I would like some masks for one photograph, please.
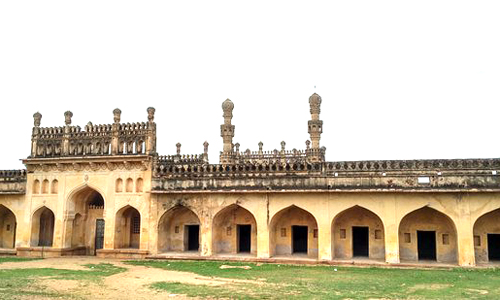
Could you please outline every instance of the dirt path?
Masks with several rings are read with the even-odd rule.
[[[148,287],[155,282],[177,282],[189,284],[195,284],[211,286],[218,286],[235,283],[241,283],[266,284],[265,282],[259,281],[239,280],[223,278],[201,276],[193,273],[172,271],[154,268],[124,264],[122,260],[101,259],[90,257],[69,257],[65,258],[51,258],[40,260],[21,262],[3,263],[0,268],[7,269],[34,268],[50,268],[76,270],[89,270],[83,265],[88,264],[110,263],[116,266],[122,267],[128,270],[105,278],[101,284],[86,281],[70,280],[39,279],[39,283],[46,286],[50,290],[66,294],[70,294],[87,299],[136,299],[140,300],[153,299],[188,299],[183,295],[177,295],[162,291],[158,291]]]

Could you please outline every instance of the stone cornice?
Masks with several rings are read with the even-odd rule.
[[[145,171],[151,169],[152,161],[152,157],[147,155],[137,155],[133,156],[125,155],[116,155],[112,156],[97,156],[85,157],[87,156],[71,157],[45,158],[29,158],[22,161],[27,167],[28,172],[41,172],[88,171],[99,171],[130,170],[136,170]]]

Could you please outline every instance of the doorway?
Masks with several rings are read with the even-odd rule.
[[[306,226],[292,226],[292,254],[295,253],[303,253],[307,254],[308,246],[308,227]]]
[[[185,227],[187,238],[187,251],[198,251],[199,249],[199,225],[186,225]]]
[[[244,252],[242,253],[248,252],[248,254],[251,250],[251,225],[237,225],[238,245],[238,252]]]
[[[352,229],[353,254],[353,256],[358,257],[368,257],[369,255],[369,227],[363,227],[353,226]]]
[[[38,246],[44,246],[51,247],[53,243],[54,223],[54,214],[48,209],[46,209],[41,213],[40,218],[39,238],[39,242]]]
[[[436,260],[436,231],[417,231],[418,257],[419,260]]]
[[[500,234],[487,234],[488,252],[488,258],[490,261],[495,260],[500,260]]]
[[[94,255],[95,255],[97,250],[99,249],[103,249],[104,243],[105,222],[104,220],[105,219],[96,219],[96,227],[95,246]]]

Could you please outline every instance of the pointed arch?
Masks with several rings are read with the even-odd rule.
[[[399,243],[400,261],[433,260],[439,262],[452,263],[456,263],[458,255],[456,226],[451,218],[442,212],[428,206],[425,206],[408,213],[404,216],[399,223]]]
[[[254,255],[257,253],[257,224],[254,215],[248,210],[237,204],[232,204],[222,209],[214,216],[212,224],[212,248],[215,253],[228,253],[232,254],[241,253],[248,253]]]
[[[140,249],[141,220],[141,215],[138,209],[130,205],[126,205],[117,211],[115,219],[115,249],[123,248],[127,248]]]
[[[191,209],[182,205],[176,205],[165,212],[160,218],[158,224],[158,252],[170,252],[199,251],[200,239],[200,220],[197,214]]]
[[[500,260],[500,224],[498,220],[500,220],[500,208],[497,208],[481,215],[475,222],[473,228],[473,237],[476,263],[489,263],[494,261],[497,262]]]
[[[55,179],[53,181],[52,179],[50,193],[53,194],[58,194],[58,181],[59,180]]]
[[[53,243],[54,230],[55,220],[55,216],[52,210],[45,206],[42,206],[35,211],[32,216],[31,229],[31,246],[35,246],[52,247]]]
[[[104,225],[104,218],[105,200],[102,192],[95,187],[86,183],[75,188],[69,193],[66,204],[66,210],[70,216],[73,214],[74,218],[68,220],[64,225],[68,234],[63,238],[67,239],[64,244],[74,247],[80,247],[85,248],[84,254],[89,255],[94,255],[97,249],[102,249],[104,239],[103,230],[98,230],[98,224]]]
[[[15,248],[15,243],[17,223],[15,214],[8,208],[0,203],[0,248],[11,248],[9,249]]]
[[[359,205],[355,205],[342,211],[336,215],[332,221],[332,253],[334,258],[349,259],[353,257],[366,257],[372,259],[385,259],[385,244],[384,240],[385,236],[384,224],[382,220],[377,214],[370,210]]]
[[[33,183],[32,192],[32,194],[40,194],[41,192],[41,188],[40,181],[37,179],[35,179]]]
[[[315,216],[306,210],[295,205],[291,205],[281,210],[274,214],[271,220],[269,228],[270,240],[270,256],[283,255],[306,254],[311,258],[318,258],[318,224]]]

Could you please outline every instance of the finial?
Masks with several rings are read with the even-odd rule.
[[[285,141],[282,141],[281,144],[281,150],[284,151],[285,151],[285,147],[286,145]]]
[[[259,149],[259,151],[262,151],[263,145],[263,143],[261,142],[258,143]]]
[[[306,140],[305,145],[306,143],[306,150],[309,150],[311,142],[309,141],[311,140]]]
[[[181,144],[179,143],[176,144],[177,151],[177,155],[180,155],[181,149]]]
[[[204,154],[207,155],[208,153],[208,148],[209,144],[206,140],[203,144],[204,148]]]
[[[238,143],[235,144],[236,151],[235,149],[236,153],[239,153],[240,144]]]
[[[121,110],[118,108],[117,108],[113,110],[114,119],[114,123],[120,123],[121,117]]]
[[[41,124],[42,114],[38,112],[37,112],[33,115],[34,121],[34,125],[35,127],[39,127]]]
[[[154,120],[155,108],[153,107],[149,107],[147,108],[148,116],[148,120],[149,122],[153,122]]]
[[[70,125],[72,121],[71,119],[73,115],[74,114],[70,111],[66,111],[64,114],[65,118],[65,123],[66,125]]]
[[[320,107],[322,100],[320,96],[316,93],[314,93],[310,96],[309,100],[310,108],[310,113],[319,115],[320,111]]]
[[[223,114],[225,121],[229,121],[229,123],[232,117],[233,117],[232,112],[234,108],[234,104],[233,103],[230,99],[226,99],[222,104]]]

